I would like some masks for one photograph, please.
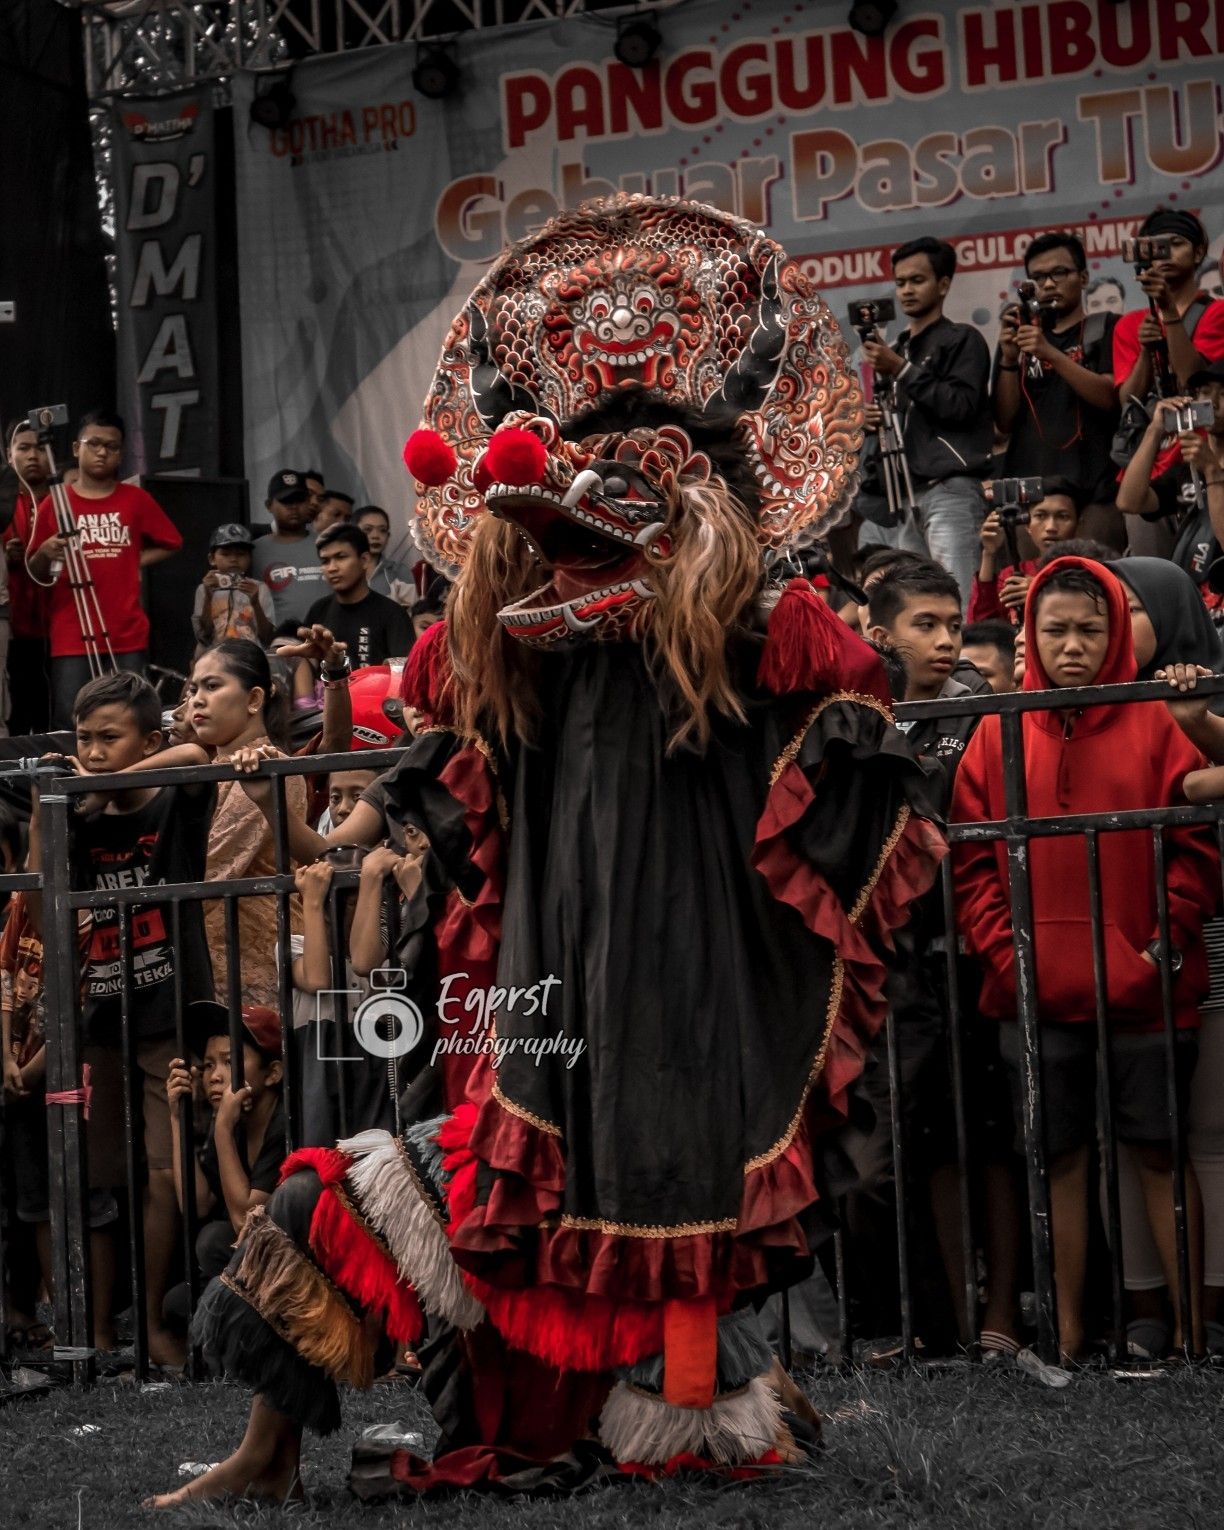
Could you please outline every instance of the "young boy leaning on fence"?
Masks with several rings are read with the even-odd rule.
[[[1159,948],[1155,858],[1150,830],[1102,832],[1099,838],[1106,987],[1117,1138],[1132,1155],[1141,1182],[1147,1217],[1171,1292],[1178,1290],[1160,962],[1172,967],[1178,1089],[1184,1135],[1186,1096],[1196,1057],[1197,1006],[1209,986],[1201,931],[1219,896],[1219,865],[1210,829],[1192,825],[1165,832],[1171,952]],[[1029,842],[1043,1105],[1060,1344],[1065,1360],[1082,1350],[1090,1161],[1097,1124],[1097,1036],[1087,855],[1081,836],[1036,836]],[[1184,803],[1183,780],[1204,761],[1159,702],[1029,712],[1023,719],[1024,759],[1030,818],[1159,808]],[[1029,591],[1025,615],[1026,652],[1025,691],[1133,681],[1136,673],[1127,598],[1121,583],[1101,564],[1065,556],[1038,572]],[[1020,1120],[1021,1054],[1006,853],[1002,841],[957,846],[954,863],[959,927],[966,944],[985,966],[980,1005],[985,1015],[1003,1020],[1004,1047]],[[1000,720],[988,716],[973,737],[957,775],[951,819],[957,823],[1006,818]],[[1193,1347],[1201,1351],[1202,1208],[1198,1182],[1186,1164]]]
[[[181,904],[177,943],[169,904],[132,904],[128,936],[131,961],[130,1015],[138,1076],[132,1085],[142,1113],[145,1166],[145,1288],[150,1358],[156,1363],[183,1363],[183,1345],[163,1327],[162,1310],[177,1226],[167,1074],[175,1049],[175,973],[181,972],[183,1003],[213,997],[214,987],[199,901]],[[206,842],[215,794],[212,786],[134,786],[74,799],[70,823],[70,886],[81,891],[133,888],[158,883],[200,884],[204,879]],[[105,1190],[125,1181],[121,1053],[121,1005],[120,906],[93,908],[81,973],[85,1056],[92,1070],[92,1100],[87,1142],[91,1185]],[[77,753],[68,763],[81,774],[106,774],[123,770],[156,753],[162,743],[160,699],[143,677],[124,672],[92,680],[77,694],[74,711]],[[37,796],[31,824],[30,867],[42,869]],[[43,931],[42,896],[31,893],[28,904],[36,931]],[[110,1334],[104,1322],[94,1338],[99,1348],[109,1347]],[[48,963],[60,955],[48,950]]]

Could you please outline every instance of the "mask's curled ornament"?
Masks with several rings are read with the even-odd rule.
[[[744,483],[735,497],[752,524],[763,570],[782,550],[822,538],[849,513],[861,440],[862,399],[831,312],[778,244],[747,222],[700,204],[630,195],[598,201],[554,218],[538,235],[508,250],[489,270],[450,329],[425,406],[422,426],[405,447],[405,463],[419,484],[414,537],[425,558],[451,577],[460,571],[478,519],[487,512],[515,523],[541,565],[541,587],[509,603],[499,616],[506,632],[535,645],[576,637],[640,637],[658,589],[654,578],[685,534],[685,517],[702,516],[703,495],[728,488],[709,455],[675,422],[611,433],[598,425],[598,407],[629,393],[684,414],[725,438],[742,460]],[[590,411],[591,434],[574,427]]]

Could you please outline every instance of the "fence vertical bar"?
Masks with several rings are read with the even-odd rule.
[[[182,1224],[184,1271],[188,1294],[188,1311],[193,1316],[199,1299],[199,1285],[195,1256],[195,1241],[198,1219],[196,1196],[193,1093],[180,1097],[176,1107],[178,1123],[179,1177],[182,1188]],[[182,900],[175,896],[170,903],[171,938],[172,950],[176,953],[173,981],[176,1051],[188,1069],[192,1068],[191,1048],[186,1033],[182,964],[176,955],[182,951]],[[189,1345],[187,1361],[188,1376],[192,1381],[200,1378],[199,1356],[195,1348]]]
[[[327,900],[329,948],[333,978],[333,1008],[335,1028],[333,1062],[337,1083],[337,1118],[340,1137],[346,1139],[350,1134],[349,1087],[345,1065],[352,1057],[348,1044],[349,1021],[348,968],[343,938],[343,924],[339,907],[339,893],[333,876]]]
[[[224,919],[227,953],[227,1002],[231,1050],[230,1061],[230,1089],[236,1093],[245,1086],[244,1034],[241,1015],[242,1003],[242,986],[238,895],[226,894],[224,900]]]
[[[298,1144],[304,1110],[300,1061],[294,1043],[294,996],[290,894],[286,888],[276,894],[277,947],[279,956],[278,995],[284,1069],[282,1093],[287,1152],[293,1152]],[[271,824],[276,870],[279,876],[287,876],[292,868],[288,838],[288,821],[285,803],[286,777],[278,773],[272,776]]]
[[[946,969],[949,1035],[960,1203],[960,1232],[962,1245],[966,1335],[970,1346],[976,1350],[978,1335],[977,1310],[977,1277],[973,1234],[969,1177],[969,1149],[965,1111],[964,1078],[957,940],[951,855],[944,860],[941,872],[946,951]]]
[[[48,1094],[71,1092],[83,1086],[82,1051],[79,1022],[80,964],[77,957],[76,912],[69,906],[70,874],[69,797],[52,785],[55,769],[37,772],[44,787],[38,804],[41,847],[41,923],[45,954],[44,971]],[[85,1205],[88,1183],[83,1105],[62,1104],[48,1110],[50,1197],[53,1257],[55,1358],[70,1361],[75,1384],[90,1386],[96,1373]]]
[[[886,1021],[886,1050],[889,1084],[895,1207],[897,1234],[897,1261],[900,1319],[903,1360],[911,1363],[915,1357],[908,1240],[908,1205],[903,1118],[901,1106],[901,1085],[899,1057],[894,1012],[890,1006]]]
[[[1005,842],[1014,949],[1018,1020],[1021,1029],[1023,1081],[1023,1121],[1037,1326],[1037,1348],[1041,1358],[1052,1364],[1058,1357],[1054,1299],[1048,1181],[1046,1172],[1043,1105],[1041,1095],[1040,1056],[1029,845],[1026,835],[1027,799],[1021,714],[1007,711],[1000,716],[1005,806],[1008,822]]]
[[[1087,861],[1098,1056],[1100,1131],[1103,1142],[1108,1240],[1110,1247],[1112,1334],[1110,1342],[1110,1362],[1115,1365],[1121,1364],[1126,1355],[1123,1264],[1124,1258],[1114,1103],[1113,1062],[1107,1007],[1107,972],[1104,941],[1099,835],[1096,829],[1087,829],[1085,835]]]
[[[1170,959],[1172,951],[1167,875],[1167,854],[1163,829],[1159,824],[1152,829],[1156,885],[1158,930],[1161,959],[1159,963],[1169,1123],[1173,1152],[1172,1182],[1177,1263],[1177,1273],[1182,1349],[1187,1359],[1196,1358],[1196,1339],[1194,1329],[1186,1190],[1185,1138],[1182,1131],[1181,1112],[1177,1086],[1177,1030],[1173,995],[1174,977]]]
[[[134,1083],[136,1043],[132,1021],[131,905],[123,900],[117,906],[119,918],[120,1002],[120,1035],[126,1170],[129,1208],[129,1257],[131,1274],[135,1372],[138,1381],[146,1381],[148,1374],[148,1331],[146,1301],[146,1274],[144,1259],[144,1205],[140,1176],[141,1160],[138,1142],[138,1127],[141,1119],[136,1100]]]

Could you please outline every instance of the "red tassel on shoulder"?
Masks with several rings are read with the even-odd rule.
[[[888,705],[892,705],[884,670],[875,652],[830,611],[806,578],[789,581],[769,617],[765,645],[758,665],[757,682],[765,690],[777,696],[805,693],[819,695],[841,690],[869,695]]]

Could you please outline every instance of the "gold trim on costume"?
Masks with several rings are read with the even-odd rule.
[[[610,1222],[595,1218],[585,1218],[562,1215],[560,1225],[570,1229],[600,1232],[629,1237],[650,1238],[672,1238],[721,1232],[734,1232],[738,1225],[738,1217],[733,1217],[714,1221],[682,1224],[671,1227]]]
[[[895,849],[909,822],[911,815],[911,811],[908,804],[903,803],[893,828],[882,847],[876,864],[867,882],[859,894],[848,916],[850,924],[857,924],[868,904],[883,871],[885,865]]]
[[[540,1130],[559,1139],[563,1136],[559,1126],[536,1115],[511,1100],[503,1093],[499,1081],[494,1080],[492,1095],[499,1105],[509,1113],[525,1121]]]
[[[866,706],[875,711],[890,723],[894,721],[892,712],[876,697],[863,693],[848,691],[838,691],[827,696],[814,706],[799,729],[781,752],[770,771],[769,787],[775,786],[787,767],[794,761],[808,732],[825,709],[830,705],[847,702]]]
[[[784,1133],[769,1149],[746,1162],[743,1170],[745,1174],[766,1166],[783,1153],[794,1138],[811,1091],[823,1071],[825,1061],[834,1023],[841,1004],[844,982],[844,963],[840,957],[835,957],[825,1027],[820,1046],[815,1057],[797,1107]]]

